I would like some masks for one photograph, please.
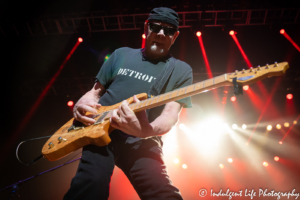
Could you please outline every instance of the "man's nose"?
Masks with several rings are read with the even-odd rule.
[[[159,35],[165,36],[163,28],[156,34]]]

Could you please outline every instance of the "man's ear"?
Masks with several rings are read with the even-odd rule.
[[[180,32],[178,30],[174,35],[173,37],[172,44],[174,43]]]

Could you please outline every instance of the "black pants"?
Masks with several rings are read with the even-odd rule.
[[[116,165],[124,172],[137,192],[140,198],[144,200],[169,200],[182,199],[178,189],[172,185],[168,175],[166,169],[162,156],[162,142],[158,139],[154,139],[152,138],[138,141],[132,144],[124,143],[127,139],[114,132],[110,134],[112,141],[108,146],[100,147],[90,145],[83,148],[82,157],[76,174],[71,183],[71,187],[64,197],[64,200],[73,200],[77,199],[92,200],[104,200],[108,199],[109,193],[109,186],[114,167]]]

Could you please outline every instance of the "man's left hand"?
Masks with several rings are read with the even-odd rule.
[[[113,110],[111,120],[111,126],[124,132],[130,135],[136,136],[141,138],[145,138],[150,136],[151,135],[152,127],[149,122],[145,110],[135,113],[129,108],[127,100],[124,100],[119,108]],[[137,98],[134,94],[133,99],[135,103],[140,102],[138,98]]]

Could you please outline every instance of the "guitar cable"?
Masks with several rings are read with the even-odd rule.
[[[29,166],[33,164],[39,160],[39,159],[43,158],[43,155],[41,155],[36,158],[29,163],[27,164],[23,162],[19,159],[18,152],[20,145],[28,141],[39,139],[48,138],[52,136],[50,135],[51,136],[46,136],[42,137],[29,139],[24,141],[20,142],[16,149],[16,156],[18,161],[22,164],[26,166]]]

